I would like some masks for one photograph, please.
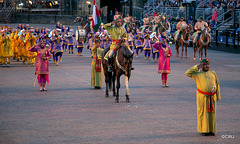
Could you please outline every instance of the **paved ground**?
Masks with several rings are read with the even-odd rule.
[[[192,48],[188,49],[189,59],[183,59],[176,57],[175,49],[172,45],[173,56],[171,58],[171,73],[169,76],[169,88],[162,88],[161,85],[160,77],[157,73],[157,64],[143,59],[143,55],[139,58],[134,58],[134,65],[135,69],[130,80],[130,95],[131,103],[126,103],[125,100],[124,78],[122,78],[122,88],[120,91],[120,103],[114,103],[114,97],[105,98],[104,95],[105,86],[100,90],[93,89],[90,85],[90,72],[91,58],[88,50],[84,48],[84,56],[78,56],[75,54],[64,53],[63,61],[59,66],[55,66],[50,60],[50,84],[47,92],[40,92],[38,86],[33,88],[34,77],[34,67],[28,67],[20,62],[12,61],[11,68],[4,68],[0,67],[0,144],[41,144],[45,143],[54,144],[70,143],[83,144],[145,144],[187,143],[191,144],[196,143],[239,143],[240,137],[240,101],[239,97],[240,89],[240,55],[218,51],[208,50],[208,56],[211,61],[211,69],[217,72],[220,83],[222,100],[218,101],[217,114],[217,124],[218,132],[215,137],[203,137],[197,132],[196,109],[196,89],[195,82],[184,74],[186,70],[197,63],[192,60]],[[234,136],[234,138],[222,138],[226,135]]]

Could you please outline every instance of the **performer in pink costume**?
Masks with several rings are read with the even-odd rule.
[[[36,68],[35,75],[39,75],[37,77],[38,83],[40,87],[40,91],[47,91],[45,87],[47,81],[49,85],[49,63],[48,61],[51,57],[50,51],[46,48],[45,41],[43,40],[41,40],[40,44],[32,46],[29,50],[29,51],[33,52],[37,52],[37,57]]]
[[[167,82],[167,81],[168,76],[166,75],[170,73],[170,58],[172,55],[171,49],[170,48],[168,44],[167,43],[168,40],[166,38],[162,38],[162,41],[158,42],[154,44],[153,43],[153,47],[159,51],[159,55],[158,72],[159,73],[161,74],[162,82],[163,87],[168,87]]]

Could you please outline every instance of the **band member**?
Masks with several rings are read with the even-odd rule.
[[[159,42],[158,38],[157,37],[156,32],[153,32],[150,36],[151,40],[151,44],[153,45],[155,43]],[[159,54],[157,49],[156,49],[152,46],[152,54],[153,62],[155,62],[155,58],[157,54],[157,61],[159,57]]]
[[[52,40],[54,55],[56,63],[57,67],[60,59],[60,62],[62,62],[62,56],[63,52],[62,43],[62,37],[60,36],[58,31],[55,31],[55,36],[53,36]]]
[[[36,66],[35,75],[37,75],[37,77],[38,83],[40,87],[40,91],[47,91],[45,87],[47,81],[49,85],[49,63],[48,61],[51,57],[51,55],[49,51],[46,47],[44,39],[43,41],[42,39],[38,45],[35,45],[33,46],[28,50],[32,52],[37,52],[37,59]]]
[[[14,47],[13,48],[14,56],[18,62],[19,60],[19,56],[18,52],[19,48],[19,43],[20,45],[19,40],[20,40],[18,34],[20,31],[20,29],[17,29],[14,35]]]
[[[26,56],[25,58],[24,54],[26,47],[26,38],[25,40],[26,34],[25,29],[22,29],[19,33],[18,35],[20,35],[19,38],[20,36],[19,41],[19,45],[18,54],[21,58],[24,65],[26,61]]]
[[[12,44],[12,40],[10,36],[10,33],[9,32],[5,33],[4,31],[4,33],[1,40],[0,44],[1,48],[0,51],[1,49],[2,61],[2,66],[5,67],[6,61],[7,59],[7,67],[10,67],[10,58],[14,56],[13,51]]]
[[[177,30],[174,34],[174,43],[176,43],[179,39],[180,37],[181,39],[181,35],[183,31],[182,30],[183,26],[188,24],[185,23],[187,22],[185,22],[183,17],[181,17],[180,21],[177,23],[176,28]]]
[[[90,51],[92,55],[92,51],[91,50],[93,46],[94,40],[94,32],[92,31],[90,31],[88,35],[88,40],[87,38],[88,43],[88,47],[87,47]]]
[[[143,38],[141,32],[138,32],[136,36],[135,34],[135,42],[134,40],[136,51],[136,57],[138,57],[139,50],[142,50],[143,48],[142,40]]]
[[[168,75],[170,72],[170,58],[172,55],[172,53],[170,47],[168,45],[167,41],[170,41],[166,38],[162,38],[162,41],[161,41],[157,43],[153,44],[153,47],[158,50],[159,54],[158,70],[159,71],[157,72],[161,74],[162,82],[162,86],[164,87],[168,87],[167,82]]]
[[[121,19],[117,19],[117,20],[112,22],[112,23],[105,24],[104,27],[108,32],[111,36],[111,37],[113,40],[113,41],[110,47],[110,51],[105,55],[104,59],[108,60],[109,65],[108,70],[108,71],[112,71],[112,57],[114,53],[114,51],[117,51],[117,47],[120,41],[124,41],[124,43],[127,39],[127,36],[126,29],[122,27]],[[132,49],[129,49],[132,53],[134,53],[130,50]]]
[[[68,45],[69,55],[71,50],[72,54],[74,53],[73,50],[74,45],[74,41],[73,37],[75,36],[74,32],[71,26],[70,25],[67,31],[67,35],[68,33],[67,38]]]
[[[143,34],[143,32],[144,32],[146,28],[148,28],[150,24],[150,20],[147,14],[146,14],[144,19],[143,20],[144,26],[143,24],[141,33]]]
[[[98,89],[102,87],[103,74],[102,61],[101,63],[103,49],[101,48],[100,47],[100,38],[97,36],[96,35],[95,43],[93,47],[92,48],[92,53],[93,57],[91,67],[91,86],[96,87],[94,88]]]
[[[145,54],[145,58],[146,60],[148,56],[148,60],[149,60],[152,47],[150,38],[149,34],[145,34],[144,37],[143,49],[145,52],[144,56]]]
[[[83,31],[82,26],[78,26],[78,30],[76,30],[76,47],[78,50],[78,56],[80,53],[80,56],[82,56],[82,52],[84,47],[84,36],[83,38],[80,34],[80,32],[82,29]],[[85,32],[84,35],[85,37]]]
[[[64,49],[66,53],[67,49],[67,36],[66,38],[67,33],[65,25],[63,25],[62,28],[62,33],[63,43],[62,47],[63,45],[63,51]]]
[[[37,53],[35,52],[30,52],[28,49],[36,44],[37,37],[34,37],[33,34],[34,31],[30,31],[29,33],[28,31],[28,35],[27,33],[25,40],[26,38],[26,42],[25,53],[27,54],[25,54],[28,64],[29,68],[30,67],[30,63],[34,68],[35,64],[34,66],[35,60],[36,55],[37,57]]]
[[[209,28],[207,23],[204,21],[203,22],[203,17],[201,16],[200,15],[199,20],[195,25],[194,28],[196,31],[193,35],[193,42],[195,47],[196,45],[196,44],[199,38],[200,38],[201,32],[204,28],[204,27],[208,27],[208,33],[210,30],[210,28]],[[208,35],[210,40],[211,40],[211,37],[209,33],[206,35]]]
[[[132,32],[131,32],[129,33],[128,34],[128,38],[126,42],[126,45],[132,50],[134,46],[134,36]]]
[[[102,48],[105,49],[111,46],[112,42],[111,34],[110,36],[107,31],[106,29],[105,32],[103,39],[103,44]]]
[[[209,59],[203,59],[200,63],[200,64],[194,66],[188,70],[187,70],[185,74],[196,81],[196,85],[198,90],[196,94],[197,98],[196,97],[197,103],[197,126],[198,132],[202,133],[203,136],[215,135],[216,131],[216,107],[217,101],[221,99],[219,82],[216,74],[214,71],[210,70]]]

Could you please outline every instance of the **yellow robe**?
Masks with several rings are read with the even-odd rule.
[[[13,51],[12,44],[12,40],[10,36],[4,40],[3,41],[3,37],[2,39],[1,42],[2,40],[1,50],[1,54],[3,58],[9,58],[14,56]]]
[[[120,38],[125,38],[123,39],[127,40],[127,34],[126,29],[122,27],[118,27],[113,25],[110,23],[106,24],[105,23],[104,27],[108,32],[111,36],[112,39],[114,40],[118,40]],[[111,47],[110,45],[110,50],[112,50],[116,47],[115,42],[112,42]]]
[[[213,96],[213,105],[214,111],[212,112],[208,112],[208,99],[205,95],[200,93],[197,91],[196,97],[197,101],[196,102],[197,106],[197,110],[198,132],[205,133],[210,133],[208,132],[216,133],[216,108],[217,100],[220,100],[221,98],[220,92],[220,88],[217,76],[215,72],[210,70],[206,72],[202,71],[199,71],[197,65],[194,66],[185,72],[186,76],[190,77],[196,81],[197,88],[202,91],[205,92],[211,92],[211,91],[213,88],[213,86],[216,86],[215,92],[217,93]]]
[[[31,37],[28,33],[26,36],[26,46],[24,50],[25,55],[24,53],[24,55],[29,58],[32,57],[33,58],[37,57],[37,53],[36,52],[32,52],[27,49],[31,48],[34,44],[35,45],[37,38],[35,37]]]
[[[19,56],[21,56],[22,57],[26,55],[24,55],[26,44],[25,36],[23,35],[22,34],[19,38],[19,47],[18,52]]]
[[[95,65],[95,61],[97,60],[93,59],[92,58],[91,71],[91,86],[98,87],[102,87],[103,75],[103,67],[101,64],[101,72],[96,72]],[[96,57],[96,59],[102,59],[102,55],[103,49],[99,47],[97,48],[96,48],[95,44],[92,49],[92,56],[95,58]],[[97,57],[95,56],[97,55]]]
[[[14,54],[16,54],[17,56],[18,52],[18,33],[16,32],[13,39],[14,43],[13,46],[13,50]]]

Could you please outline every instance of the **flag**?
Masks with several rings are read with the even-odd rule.
[[[94,0],[93,13],[92,18],[93,16],[92,23],[92,28],[93,28],[96,33],[99,27],[102,22],[101,21],[100,14],[96,5],[95,0]]]
[[[156,13],[154,11],[153,14],[154,18],[156,15]]]

